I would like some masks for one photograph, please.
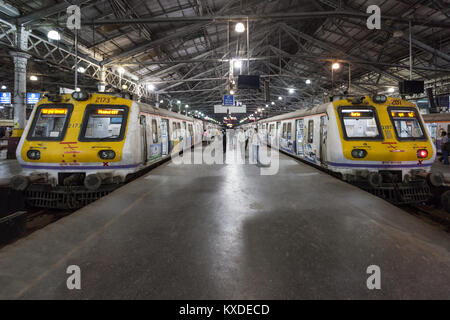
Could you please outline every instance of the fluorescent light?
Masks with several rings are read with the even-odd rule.
[[[308,79],[304,82],[307,84],[311,84],[311,80],[309,79]]]
[[[293,94],[295,90],[293,88],[289,88],[288,92],[289,90],[289,94]]]
[[[119,74],[124,74],[125,73],[125,69],[123,67],[119,67],[118,66],[117,71]]]
[[[124,90],[128,89],[128,87],[125,83],[124,85],[123,83],[122,88]]]
[[[391,93],[393,93],[395,90],[395,88],[391,87],[389,89],[388,87],[388,92]]]
[[[155,86],[152,84],[148,84],[147,87],[149,91],[154,91],[155,90]]]
[[[61,38],[60,33],[58,31],[54,30],[50,30],[47,35],[49,39],[59,41]]]
[[[340,64],[336,62],[337,63],[333,63],[332,65],[332,69],[335,70],[339,69],[340,68]]]
[[[7,86],[3,85],[1,87],[2,91],[3,90],[7,89]]]
[[[189,108],[189,105],[187,104],[186,103],[185,108]]]
[[[243,23],[239,22],[235,25],[235,31],[239,33],[241,33],[245,31],[245,27]]]
[[[164,101],[165,100],[160,100],[161,105]]]
[[[234,95],[235,91],[234,93],[234,90],[231,89],[230,92],[231,95]]]
[[[275,105],[275,102],[272,101],[271,104],[274,105]]]
[[[75,90],[76,92],[80,92],[81,90],[81,89],[77,87]]]
[[[37,81],[38,79],[38,77],[33,75],[31,77],[30,75],[30,80],[33,81]]]
[[[77,71],[80,73],[85,73],[86,69],[80,66],[81,67],[78,67]]]
[[[280,100],[284,99],[280,96],[279,95],[278,100],[282,101]]]
[[[180,104],[182,102],[179,100],[177,100],[177,104]]]
[[[234,60],[234,66],[235,68],[239,68],[240,69],[242,65],[242,62],[239,60]]]

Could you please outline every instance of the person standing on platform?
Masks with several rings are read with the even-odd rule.
[[[259,163],[259,153],[260,143],[260,139],[257,128],[255,128],[253,134],[252,138],[253,154],[253,160],[257,161],[255,162],[258,163]]]
[[[245,147],[244,154],[246,154],[248,146],[248,143],[251,136],[251,129],[247,129],[245,132]]]
[[[237,138],[237,144],[238,156],[242,158],[240,159],[245,159],[245,148],[244,148],[246,141],[246,137],[243,129],[238,129]]]
[[[444,130],[441,134],[441,145],[442,155],[440,159],[438,160],[442,161],[443,159],[443,163],[446,165],[450,164],[449,163],[449,159],[448,161],[450,146],[449,139],[446,132]]]
[[[207,131],[205,128],[202,135],[202,139],[203,145],[207,144]]]

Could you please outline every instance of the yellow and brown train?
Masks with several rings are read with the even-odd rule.
[[[71,95],[61,95],[42,99],[33,110],[17,149],[17,158],[23,170],[21,175],[14,178],[11,183],[13,188],[25,190],[28,201],[31,205],[50,208],[80,207],[104,195],[146,168],[169,158],[172,150],[178,146],[181,150],[201,142],[203,130],[215,125],[211,123],[120,97],[106,94],[89,94],[82,92],[76,92]]]
[[[418,109],[413,103],[401,99],[377,95],[378,96],[348,97],[335,97],[331,102],[305,109],[261,120],[257,124],[268,144],[279,147],[282,151],[330,171],[345,180],[361,186],[396,203],[420,202],[427,199],[430,195],[429,189],[424,180],[434,161],[436,152]]]

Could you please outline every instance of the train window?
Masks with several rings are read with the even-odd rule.
[[[381,131],[379,127],[378,120],[376,116],[376,112],[374,109],[358,108],[340,108],[340,114],[343,125],[343,129],[346,139],[381,139],[382,137],[380,133]]]
[[[425,138],[424,130],[421,123],[415,110],[410,108],[388,108],[388,111],[391,118],[392,123],[395,129],[395,133],[398,140],[421,140]]]
[[[157,123],[156,119],[152,119],[152,137],[153,143],[157,143],[158,141]]]
[[[122,141],[125,131],[128,112],[128,107],[122,107],[91,105],[86,108],[79,140],[82,141]]]
[[[192,138],[194,136],[193,129],[193,128],[192,124],[188,124],[188,128],[189,134]]]
[[[287,139],[289,139],[290,141],[291,137],[292,127],[292,123],[289,122],[287,126]]]
[[[61,106],[51,105],[41,105],[36,112],[34,119],[27,137],[28,140],[38,140],[36,141],[48,140],[59,141],[63,139],[73,107],[72,105],[65,105]]]
[[[313,120],[309,120],[308,123],[308,143],[313,143],[314,131],[314,122]]]
[[[286,123],[283,123],[282,130],[282,138],[285,139],[286,139]]]

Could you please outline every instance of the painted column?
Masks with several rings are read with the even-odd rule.
[[[14,68],[14,129],[13,136],[20,137],[25,127],[26,121],[26,96],[27,66],[27,62],[31,55],[21,52],[10,52],[13,58],[15,67]]]
[[[98,82],[98,91],[102,93],[105,92],[106,88],[106,69],[103,65],[100,71],[100,82]]]
[[[13,137],[20,137],[25,127],[26,121],[26,96],[27,66],[27,61],[32,56],[24,52],[28,49],[28,40],[29,32],[23,27],[19,27],[16,32],[16,47],[18,51],[11,51],[10,53],[13,58],[15,67],[14,82],[14,126]]]

